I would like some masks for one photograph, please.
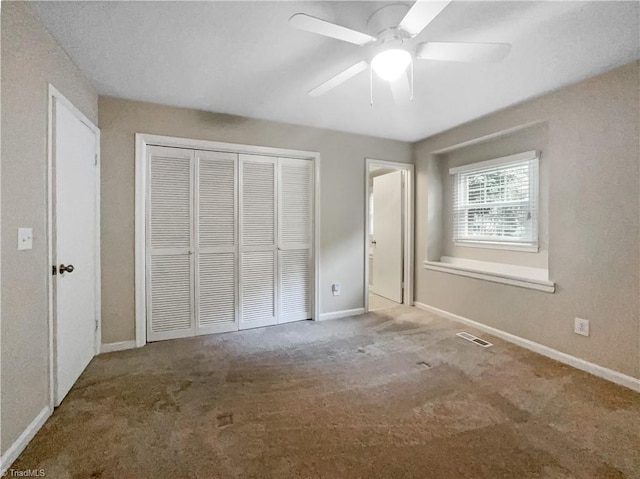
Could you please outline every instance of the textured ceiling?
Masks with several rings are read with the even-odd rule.
[[[464,64],[418,60],[415,64],[415,99],[410,104],[394,105],[388,85],[374,77],[374,106],[369,105],[369,77],[368,70],[321,97],[309,97],[306,92],[335,73],[372,54],[369,49],[297,30],[286,24],[291,15],[300,11],[365,32],[367,18],[385,2],[31,2],[33,9],[79,67],[85,72],[100,94],[411,141],[416,141],[524,100],[627,63],[640,57],[639,2],[453,2],[414,40],[414,44],[426,41],[469,41],[513,43],[509,56],[500,64]]]

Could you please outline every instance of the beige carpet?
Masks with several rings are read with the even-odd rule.
[[[466,478],[640,478],[640,395],[485,335],[495,346],[485,349],[455,336],[462,326],[417,310],[405,307],[342,320],[297,323],[235,333],[155,343],[140,349],[102,355],[94,359],[71,392],[14,465],[13,469],[42,468],[50,478]]]

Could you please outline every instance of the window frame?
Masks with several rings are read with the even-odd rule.
[[[453,202],[451,207],[452,219],[452,240],[455,246],[481,248],[528,252],[539,252],[539,206],[540,202],[539,191],[539,178],[540,174],[539,167],[540,151],[533,150],[517,154],[475,163],[458,167],[451,168],[449,172],[452,177],[452,196]],[[535,208],[531,208],[532,212],[533,230],[533,241],[517,241],[485,240],[473,238],[467,239],[456,238],[456,218],[457,212],[456,205],[459,201],[459,197],[463,192],[459,191],[459,173],[471,174],[475,171],[479,172],[488,168],[502,166],[510,164],[517,165],[526,162],[530,162],[529,166],[535,169],[533,181],[529,181],[529,205],[535,204]],[[467,202],[463,208],[468,208]]]

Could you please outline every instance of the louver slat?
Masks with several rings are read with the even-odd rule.
[[[279,252],[278,256],[279,296],[279,323],[311,318],[311,294],[310,265],[313,224],[313,163],[306,160],[279,158],[278,163],[278,202]]]
[[[170,155],[171,149],[165,153],[159,147],[152,150],[150,165],[150,242],[151,248],[189,248],[191,239],[191,159],[187,156]]]
[[[276,159],[268,157],[249,155],[240,155],[241,162],[240,181],[241,220],[240,275],[240,306],[241,312],[240,329],[276,324],[276,232]]]
[[[162,333],[191,330],[191,263],[189,255],[152,255],[150,276],[151,284],[151,333]]]
[[[148,299],[149,315],[148,338],[151,341],[188,336],[193,333],[193,272],[192,260],[189,252],[192,245],[192,218],[193,198],[192,193],[193,151],[171,148],[149,147],[149,210],[147,243],[149,248],[148,265]]]
[[[236,173],[237,155],[232,153],[196,151],[197,174],[197,200],[198,221],[196,254],[198,264],[197,269],[197,288],[196,292],[197,310],[197,333],[225,332],[237,329],[236,308],[236,254]]]
[[[309,250],[306,249],[302,250],[288,250],[279,252],[280,285],[280,309],[281,321],[292,321],[308,319],[311,317],[310,286],[310,265]]]
[[[252,251],[243,253],[242,258],[242,322],[246,323],[270,321],[275,318],[275,285],[274,276],[275,268],[274,253],[270,251]]]
[[[199,310],[198,327],[205,327],[226,324],[233,324],[235,320],[235,253],[200,253],[199,258]]]
[[[217,153],[204,153],[198,153],[199,219],[199,230],[198,239],[200,248],[213,247],[233,247],[235,243],[235,159],[236,155]]]
[[[290,245],[303,245],[308,246],[311,242],[312,220],[312,181],[313,177],[312,162],[304,160],[279,159],[279,230],[280,234],[279,241],[280,245],[286,247]]]
[[[313,234],[313,197],[314,177],[313,162],[242,154],[198,151],[149,146],[149,177],[147,241],[148,251],[148,337],[150,341],[255,327],[310,318],[312,309],[311,250]]]
[[[252,246],[273,245],[275,238],[275,190],[274,186],[275,174],[275,164],[271,162],[260,162],[248,160],[243,162],[242,183],[242,246]]]

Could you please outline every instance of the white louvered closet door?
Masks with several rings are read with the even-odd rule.
[[[311,287],[311,272],[313,221],[313,207],[314,175],[312,162],[306,160],[278,158],[278,257],[279,323],[310,319],[312,314]]]
[[[195,252],[195,282],[196,334],[203,334],[233,331],[238,329],[237,312],[237,224],[236,220],[237,210],[236,196],[237,174],[237,154],[205,151],[196,151],[196,195],[197,238]]]
[[[148,147],[147,233],[147,281],[147,337],[151,341],[190,336],[194,333],[193,275],[193,206],[193,167],[194,151],[163,147]]]
[[[244,329],[277,324],[276,291],[276,171],[276,158],[240,154],[239,188],[240,274],[239,290],[240,298],[240,313],[239,328]]]

